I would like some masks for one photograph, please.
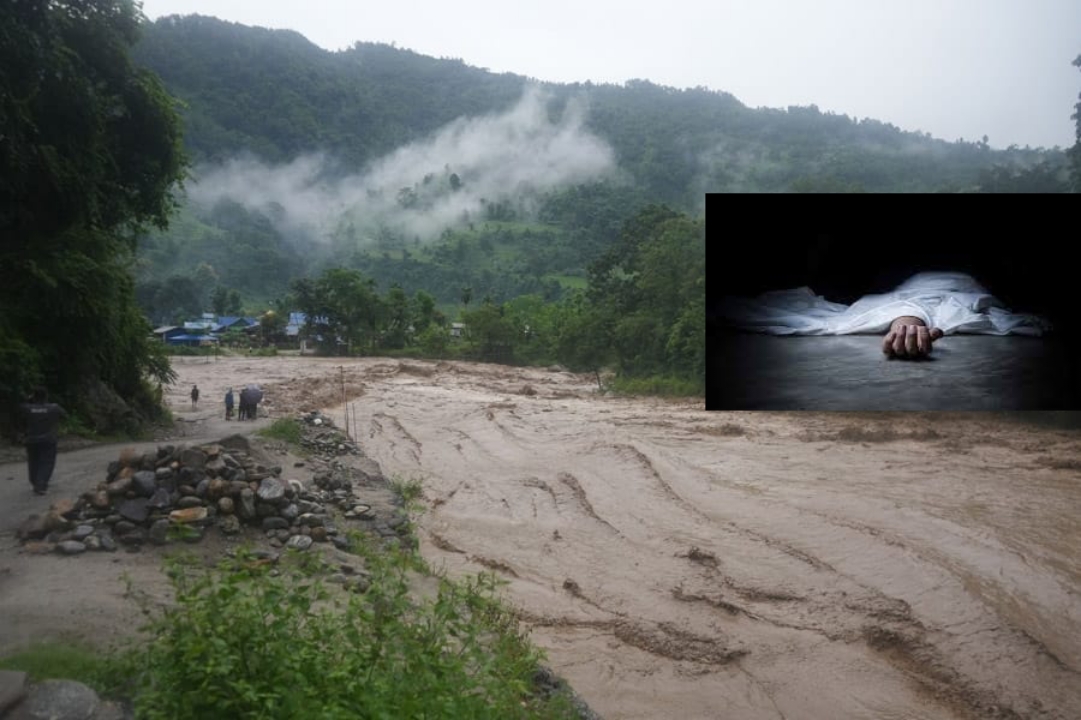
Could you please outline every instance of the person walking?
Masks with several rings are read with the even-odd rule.
[[[192,403],[192,410],[196,409],[199,396],[200,392],[197,385],[193,385],[190,395]]]
[[[21,404],[23,416],[25,439],[27,454],[29,481],[36,495],[45,495],[55,468],[58,438],[57,434],[60,420],[68,415],[60,405],[48,402],[48,396],[45,387],[36,387],[28,402]]]
[[[225,408],[226,410],[225,419],[228,420],[232,418],[234,406],[234,397],[233,390],[230,386],[225,396]]]

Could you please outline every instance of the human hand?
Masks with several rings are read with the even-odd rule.
[[[895,319],[883,341],[883,352],[889,357],[908,359],[927,357],[932,351],[933,342],[943,337],[943,332],[939,328],[929,329],[917,318],[907,316]]]

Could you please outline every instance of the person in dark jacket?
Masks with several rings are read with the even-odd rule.
[[[225,404],[226,412],[225,419],[228,420],[232,418],[234,406],[234,398],[233,389],[229,388],[225,396]]]
[[[68,415],[60,405],[48,402],[47,391],[41,386],[33,391],[29,402],[21,404],[24,424],[25,442],[27,452],[29,479],[35,493],[39,495],[45,495],[55,467],[58,437],[57,433],[60,420]]]

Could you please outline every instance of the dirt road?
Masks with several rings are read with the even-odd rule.
[[[188,358],[177,363],[181,379],[169,398],[181,412],[191,414],[187,391],[197,381],[215,416],[226,386],[262,381],[271,416],[303,409],[329,408],[343,426],[342,379],[363,448],[392,476],[423,481],[427,510],[419,520],[423,554],[454,573],[493,570],[508,580],[507,592],[558,672],[607,720],[669,717],[763,719],[1042,718],[1072,720],[1081,716],[1081,434],[980,416],[708,413],[697,403],[599,397],[588,378],[562,372],[455,363],[231,358],[212,363]],[[2,484],[5,498],[26,481]],[[5,465],[0,478],[26,471]]]

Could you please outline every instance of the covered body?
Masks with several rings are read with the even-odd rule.
[[[938,328],[945,334],[1025,335],[1040,336],[1051,329],[1050,323],[1040,316],[1012,312],[968,274],[936,271],[916,274],[889,293],[865,296],[851,305],[830,302],[807,287],[768,292],[753,298],[726,298],[719,307],[721,317],[736,328],[774,335],[838,335],[884,333],[896,317],[911,316],[919,318],[930,328]]]

